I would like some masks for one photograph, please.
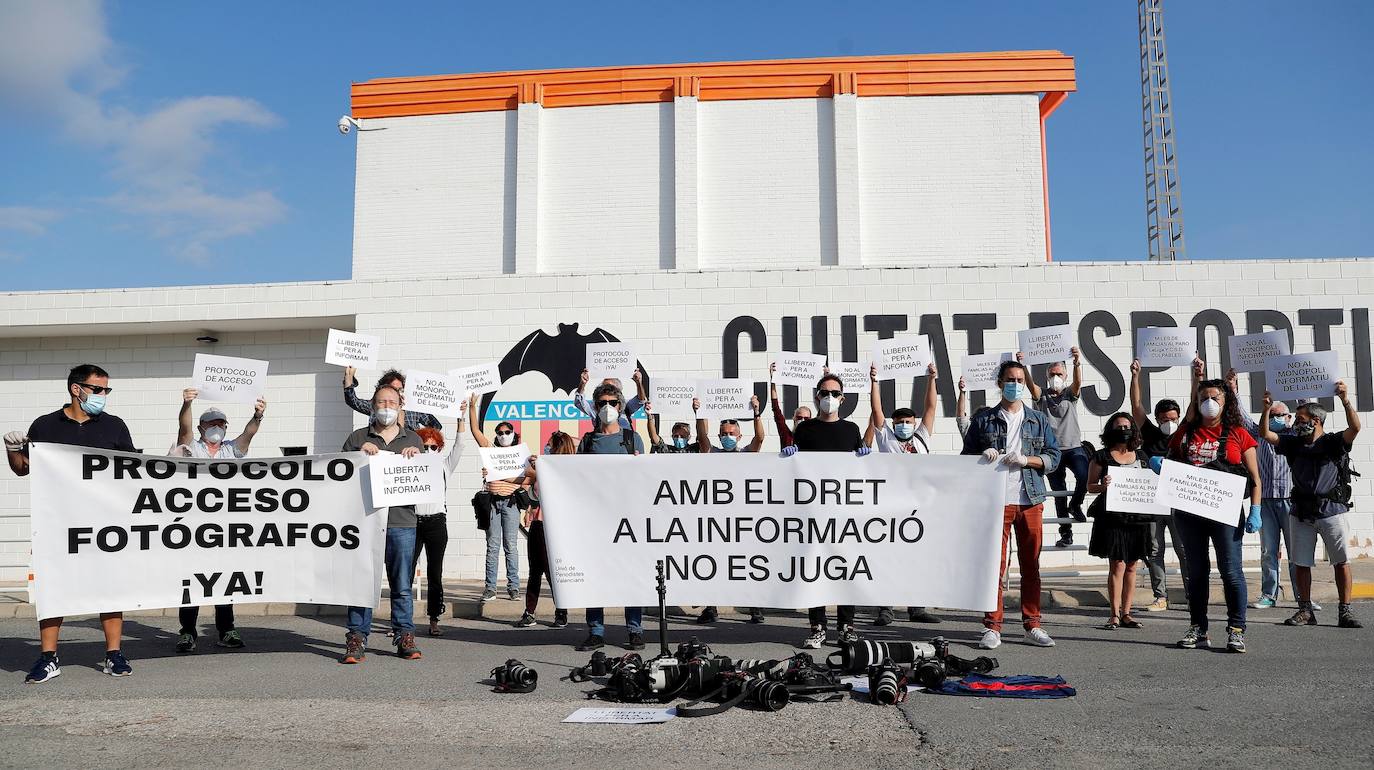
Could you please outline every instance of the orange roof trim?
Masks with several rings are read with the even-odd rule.
[[[524,71],[371,80],[351,85],[352,116],[369,118],[511,110],[521,103],[539,103],[549,108],[617,104],[671,102],[675,96],[696,96],[703,101],[723,100],[830,97],[836,92],[870,96],[909,96],[1070,92],[1076,90],[1074,59],[1058,50],[854,57]]]

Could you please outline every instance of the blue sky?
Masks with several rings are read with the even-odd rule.
[[[1051,118],[1048,142],[1055,259],[1139,259],[1145,254],[1135,2],[920,2],[841,4],[832,2],[415,4],[311,3],[30,2],[0,1],[0,290],[344,279],[350,274],[354,140],[336,133],[335,120],[348,110],[348,83],[378,77],[554,67],[844,55],[1056,48],[1077,57],[1079,90]],[[1374,151],[1371,147],[1374,2],[1173,2],[1165,6],[1189,252],[1194,259],[1374,255]]]

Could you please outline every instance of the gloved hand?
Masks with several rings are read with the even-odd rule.
[[[6,450],[11,451],[21,451],[28,442],[28,437],[21,431],[12,431],[5,434],[3,438]]]
[[[982,459],[985,464],[996,463],[1000,455],[999,451],[994,448],[987,448],[982,454]]]
[[[1245,533],[1254,533],[1260,531],[1262,527],[1261,504],[1251,504],[1249,514],[1246,521],[1245,528]]]
[[[1149,458],[1149,467],[1157,474],[1161,474],[1162,466],[1164,460],[1163,456],[1157,456]]]
[[[1024,455],[1017,451],[1012,451],[1005,454],[1001,457],[1001,463],[1011,468],[1025,468],[1028,463],[1028,458]]]
[[[872,451],[871,447],[865,446],[860,446],[855,452],[856,456],[863,457],[869,455]]]
[[[785,457],[790,457],[794,455],[797,451],[797,447],[794,445],[783,447],[780,453],[780,456]]]

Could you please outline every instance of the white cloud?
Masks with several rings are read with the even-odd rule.
[[[104,201],[123,212],[143,217],[151,232],[168,242],[172,254],[194,262],[207,262],[213,242],[255,232],[285,217],[286,207],[270,190],[227,191],[217,188],[203,166],[215,149],[215,134],[224,127],[239,125],[262,129],[279,125],[281,119],[253,99],[228,96],[195,96],[175,100],[151,112],[139,113],[115,104],[110,93],[127,79],[127,70],[119,65],[116,46],[107,33],[103,6],[94,0],[32,1],[0,1],[0,103],[10,115],[32,115],[57,124],[68,139],[106,154],[112,161],[108,170],[119,189]]]
[[[10,230],[32,235],[41,235],[46,231],[47,226],[61,217],[61,212],[54,209],[29,206],[0,206],[0,230]]]

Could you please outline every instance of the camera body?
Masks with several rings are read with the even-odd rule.
[[[508,659],[504,665],[494,668],[491,672],[491,677],[495,683],[494,692],[525,693],[534,691],[537,685],[538,673],[515,659]]]
[[[870,666],[868,672],[868,681],[870,700],[874,703],[880,705],[893,705],[905,701],[907,694],[908,679],[904,670],[889,658],[885,658],[882,662]]]

